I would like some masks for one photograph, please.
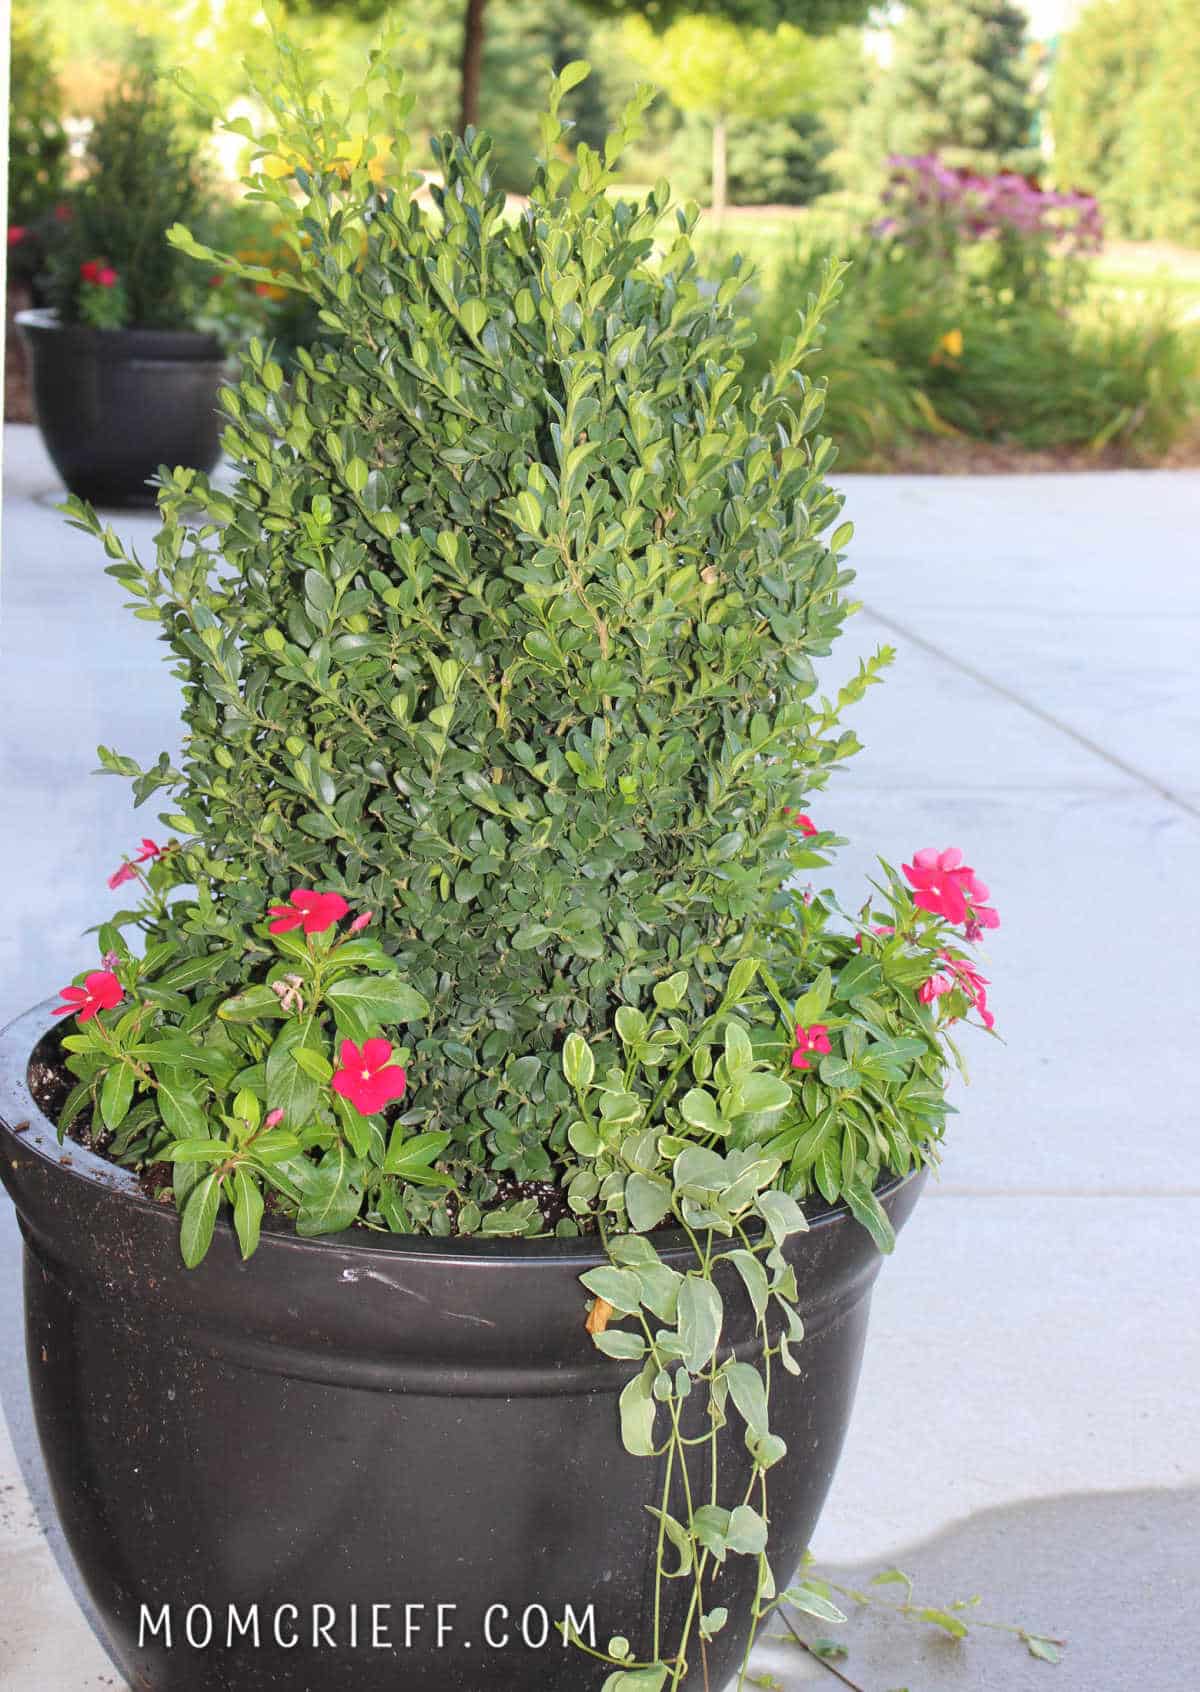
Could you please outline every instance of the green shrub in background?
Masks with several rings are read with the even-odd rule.
[[[800,112],[788,117],[732,120],[728,126],[728,198],[733,205],[783,205],[806,206],[835,187],[835,178],[825,165],[834,144],[828,129],[817,113]],[[707,124],[694,117],[683,120],[672,142],[668,160],[668,175],[677,194],[707,204],[712,192],[711,147]]]
[[[9,165],[7,222],[9,274],[25,283],[34,283],[44,263],[46,233],[65,194],[68,159],[68,138],[61,120],[61,93],[52,56],[34,17],[19,5],[12,12],[10,46]]]
[[[1061,44],[1053,85],[1054,173],[1060,185],[1085,189],[1100,197],[1111,228],[1128,238],[1172,240],[1200,246],[1200,133],[1195,118],[1200,105],[1200,10],[1192,0],[1092,0]]]
[[[11,21],[10,62],[8,224],[26,227],[52,212],[63,196],[66,179],[68,139],[62,123],[62,97],[54,62],[35,19],[20,4],[14,8]]]
[[[1133,457],[1163,453],[1181,437],[1200,408],[1200,337],[1168,299],[1142,298],[1136,306],[1087,296],[1067,306],[1077,287],[1050,271],[1045,294],[1023,300],[983,284],[986,271],[952,265],[895,244],[864,238],[840,249],[851,259],[840,302],[828,322],[813,369],[830,380],[830,399],[823,423],[847,464],[880,467],[904,444],[921,435],[952,435],[1037,449],[1120,447]],[[746,355],[750,369],[763,368],[776,336],[787,328],[828,260],[828,247],[820,240],[797,246],[753,316],[759,339]]]

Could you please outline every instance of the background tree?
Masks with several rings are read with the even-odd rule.
[[[1034,173],[1041,159],[1033,141],[1034,114],[1029,63],[1026,52],[1027,15],[1010,0],[914,0],[896,29],[892,66],[879,80],[871,109],[864,113],[863,134],[870,134],[873,153],[937,154],[953,167],[988,174],[1001,170]]]
[[[811,39],[793,26],[783,23],[773,30],[741,27],[727,19],[708,16],[682,18],[657,36],[642,17],[629,19],[622,36],[632,56],[661,84],[672,103],[684,112],[701,116],[710,124],[712,156],[711,205],[718,216],[726,205],[728,125],[731,118],[777,117],[810,104],[818,83],[818,57]]]
[[[12,10],[10,72],[8,218],[9,226],[26,227],[52,211],[64,192],[68,139],[61,120],[62,95],[54,59],[36,13],[20,4]]]
[[[1075,186],[1098,195],[1109,227],[1131,238],[1158,238],[1200,244],[1200,134],[1195,115],[1200,106],[1200,11],[1191,0],[1093,0],[1061,43],[1053,84],[1052,119],[1055,176],[1060,186]]]
[[[648,0],[580,0],[583,10],[596,19],[642,19],[649,27],[662,33],[683,17],[698,16],[746,29],[771,31],[783,23],[808,34],[825,34],[846,25],[863,23],[873,0]],[[487,31],[496,0],[457,0],[463,7],[459,57],[460,91],[459,132],[479,123],[485,63]],[[362,20],[376,18],[386,11],[396,13],[395,0],[306,0],[314,11],[341,11]]]

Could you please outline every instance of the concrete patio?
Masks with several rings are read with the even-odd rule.
[[[1033,1660],[1017,1640],[979,1628],[962,1644],[900,1618],[856,1614],[841,1635],[849,1653],[828,1667],[790,1642],[767,1641],[758,1654],[755,1685],[889,1692],[1166,1692],[1200,1683],[1200,1621],[1191,1583],[1200,1533],[1200,1111],[1196,1081],[1200,860],[1200,471],[1005,478],[846,478],[863,609],[832,666],[837,675],[881,641],[897,647],[898,664],[854,720],[867,749],[813,807],[819,822],[851,837],[835,882],[851,902],[876,850],[896,862],[919,846],[959,844],[988,882],[1003,919],[985,965],[1003,1044],[968,1037],[973,1086],[961,1096],[942,1179],[924,1199],[878,1283],[870,1347],[847,1449],[814,1547],[823,1570],[852,1585],[897,1562],[916,1579],[918,1601],[939,1605],[980,1594],[978,1615],[1067,1640],[1060,1667]],[[132,813],[124,783],[90,776],[99,742],[148,759],[175,743],[176,692],[150,625],[132,620],[97,548],[55,515],[56,480],[32,428],[7,429],[0,617],[3,828],[0,861],[9,913],[0,936],[0,1023],[68,981],[94,954],[84,931],[110,908],[105,878],[132,841],[154,831],[153,807]],[[88,1624],[46,1494],[24,1382],[17,1227],[7,1202],[0,1205],[0,1692],[90,1692],[123,1684]],[[147,544],[154,518],[119,516],[118,530]]]

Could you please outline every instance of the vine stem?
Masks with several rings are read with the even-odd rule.
[[[851,1679],[820,1653],[814,1650],[802,1636],[787,1615],[781,1611],[781,1618],[791,1633],[796,1643],[817,1662],[853,1692],[864,1692],[863,1688]]]

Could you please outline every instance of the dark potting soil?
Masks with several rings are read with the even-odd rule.
[[[55,1125],[76,1080],[67,1068],[59,1034],[55,1031],[41,1044],[28,1069],[28,1082],[31,1094],[46,1117]],[[547,1233],[553,1233],[558,1221],[572,1217],[563,1187],[552,1181],[518,1181],[505,1172],[494,1176],[498,1188],[492,1199],[480,1207],[485,1213],[522,1200],[535,1199]],[[73,1142],[116,1164],[109,1151],[116,1136],[96,1120],[90,1106],[82,1108],[65,1133],[64,1147]],[[144,1196],[158,1203],[173,1204],[173,1167],[169,1162],[159,1161],[134,1169]],[[285,1224],[280,1197],[269,1188],[264,1193],[266,1213]],[[584,1234],[595,1231],[590,1219],[574,1218]],[[459,1202],[451,1195],[446,1206],[452,1222],[455,1218]],[[70,1162],[69,1151],[65,1151],[63,1162]]]

